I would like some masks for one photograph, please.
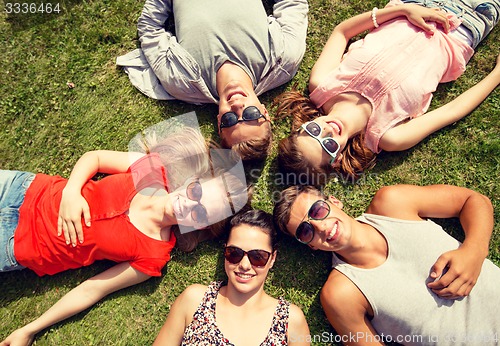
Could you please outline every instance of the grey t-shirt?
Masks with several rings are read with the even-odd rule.
[[[207,0],[183,0],[173,2],[173,12],[175,16],[176,35],[179,43],[194,59],[201,67],[202,77],[207,84],[213,96],[218,99],[216,87],[216,73],[224,62],[229,61],[241,67],[250,77],[255,88],[270,57],[269,37],[267,16],[261,0],[211,0],[208,5]]]
[[[275,0],[273,6],[273,15],[266,16],[261,0],[216,0],[204,2],[200,0],[147,0],[138,21],[138,33],[142,47],[117,58],[117,65],[123,67],[133,85],[149,97],[160,100],[169,100],[176,99],[194,103],[218,103],[215,84],[215,75],[220,65],[229,60],[243,68],[253,81],[256,95],[260,95],[266,91],[288,82],[296,72],[305,51],[308,5],[307,0]],[[164,28],[170,16],[174,17],[176,28],[176,35]]]

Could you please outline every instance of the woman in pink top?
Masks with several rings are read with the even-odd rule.
[[[437,84],[454,80],[461,75],[474,52],[473,48],[485,37],[498,21],[500,12],[500,1],[492,0],[472,9],[462,0],[447,1],[443,9],[422,7],[417,0],[408,0],[418,4],[404,3],[399,0],[393,0],[383,9],[377,9],[352,17],[336,26],[312,70],[309,83],[310,99],[295,91],[287,92],[278,97],[278,117],[292,116],[292,134],[280,142],[278,160],[282,168],[298,173],[305,173],[321,182],[327,174],[336,171],[354,177],[373,165],[376,153],[382,151],[402,151],[415,145],[430,134],[464,117],[480,104],[500,82],[500,67],[498,58],[496,67],[485,79],[446,105],[426,113]],[[348,40],[366,30],[371,30],[365,38],[350,45],[348,51],[344,54]],[[426,5],[430,7],[438,6],[427,0]]]
[[[28,268],[41,276],[90,265],[95,261],[104,259],[116,262],[115,266],[85,281],[69,292],[38,318],[10,334],[0,345],[28,345],[33,341],[35,334],[48,327],[88,308],[110,293],[160,275],[163,267],[170,259],[170,253],[177,241],[182,250],[192,250],[199,240],[205,239],[223,229],[222,221],[247,203],[246,182],[242,179],[238,179],[234,169],[228,172],[205,173],[212,171],[205,141],[200,132],[187,127],[150,148],[147,154],[137,152],[93,151],[86,153],[78,160],[69,178],[24,172],[0,170],[0,271],[8,271]],[[97,172],[109,174],[100,180],[91,179]],[[201,230],[210,226],[210,231]]]

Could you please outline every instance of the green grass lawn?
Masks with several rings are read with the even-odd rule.
[[[144,1],[122,0],[60,1],[60,13],[6,14],[4,10],[6,3],[0,0],[0,70],[0,168],[57,174],[67,177],[78,158],[86,151],[97,149],[127,150],[127,143],[137,132],[164,119],[196,110],[204,134],[218,139],[214,129],[217,108],[213,105],[195,106],[180,102],[160,102],[149,99],[132,87],[126,75],[115,66],[115,58],[137,47],[136,23]],[[412,149],[402,153],[381,155],[375,168],[353,185],[331,180],[326,189],[343,200],[348,212],[357,215],[365,209],[372,196],[381,186],[399,183],[422,184],[446,183],[472,188],[490,197],[494,203],[496,223],[490,249],[490,259],[500,266],[500,228],[499,224],[500,192],[498,181],[500,168],[500,91],[498,88],[481,106],[463,120],[440,131]],[[192,283],[206,283],[224,277],[220,241],[210,241],[188,254],[175,250],[164,276],[109,296],[92,308],[38,334],[35,345],[151,345],[176,296]],[[314,252],[290,239],[284,239],[279,250],[279,258],[266,283],[266,291],[275,296],[281,295],[303,308],[313,334],[333,333],[321,309],[318,293],[329,272],[330,255]],[[111,263],[99,263],[90,267],[40,279],[30,271],[0,274],[0,340],[17,328],[36,318],[66,292],[87,278],[109,267]],[[306,88],[310,71],[333,27],[342,20],[354,14],[385,4],[381,1],[310,0],[308,47],[301,68],[291,83],[263,95],[262,101],[270,107],[274,97],[297,82],[300,89]],[[496,28],[479,47],[466,72],[459,80],[439,87],[432,104],[436,107],[450,100],[482,79],[493,67],[500,48],[500,29]],[[254,207],[272,211],[273,200],[284,186],[276,168],[275,151],[262,166],[250,167],[255,186]],[[289,129],[289,121],[274,121],[275,139],[287,136]],[[463,236],[457,222],[444,222],[451,233],[459,238]]]

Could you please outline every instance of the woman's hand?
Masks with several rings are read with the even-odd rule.
[[[8,336],[5,340],[0,343],[0,346],[28,346],[32,344],[35,335],[29,332],[24,327],[16,330]]]
[[[64,233],[65,240],[68,245],[71,243],[74,248],[77,244],[77,240],[82,244],[84,240],[82,221],[82,216],[87,227],[90,227],[91,221],[90,209],[88,203],[79,191],[65,188],[63,191],[59,210],[58,221],[58,236]]]
[[[430,34],[434,34],[434,26],[428,24],[427,22],[435,22],[441,25],[446,33],[448,33],[450,28],[450,24],[448,19],[446,13],[438,8],[426,8],[426,7],[414,4],[406,4],[402,5],[405,11],[405,15],[409,22],[425,31]]]

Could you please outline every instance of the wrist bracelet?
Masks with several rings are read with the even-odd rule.
[[[378,9],[377,7],[374,7],[371,13],[371,16],[374,27],[376,28],[380,27],[379,26],[378,22],[377,24],[376,13]]]

